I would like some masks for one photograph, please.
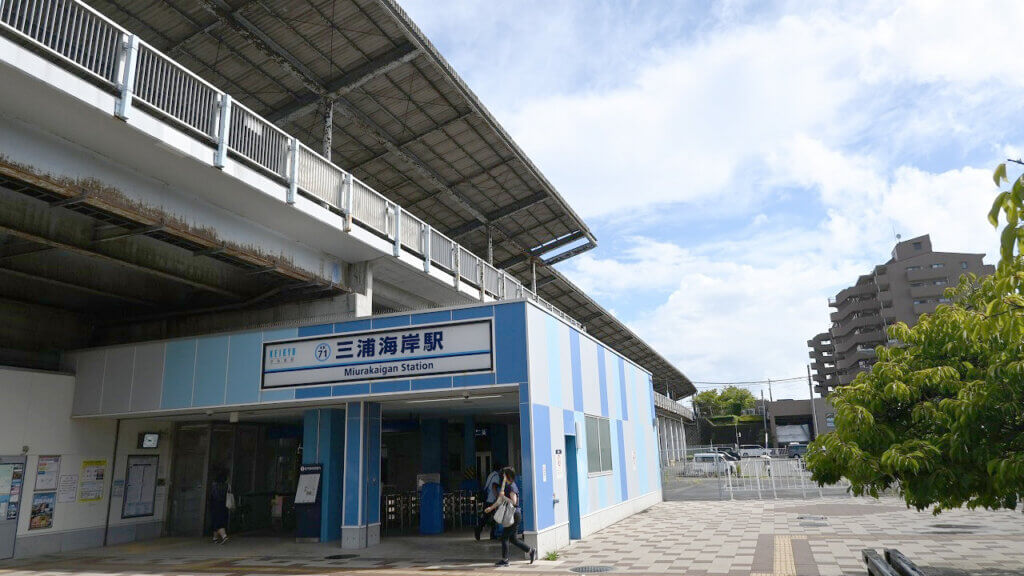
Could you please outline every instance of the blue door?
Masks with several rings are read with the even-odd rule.
[[[567,496],[570,539],[578,540],[582,538],[579,491],[579,479],[577,467],[576,436],[565,436],[565,456],[567,479]]]

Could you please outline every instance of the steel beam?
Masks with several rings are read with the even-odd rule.
[[[19,278],[42,282],[65,290],[122,301],[128,303],[150,307],[157,306],[157,303],[129,295],[112,292],[108,290],[75,282],[71,282],[46,276],[25,272],[10,268],[0,268],[0,276],[5,274]]]
[[[312,95],[299,99],[294,103],[266,115],[267,119],[275,123],[290,121],[303,116],[315,109],[319,99],[324,97],[332,99],[340,98],[361,87],[372,80],[395,69],[399,66],[412,60],[419,55],[419,51],[411,44],[406,43],[396,47],[373,59],[321,87],[321,93],[317,95]]]
[[[234,299],[244,298],[229,287],[231,274],[221,266],[195,259],[177,257],[182,249],[156,242],[144,246],[137,242],[118,242],[93,244],[94,232],[93,221],[87,217],[64,210],[53,210],[46,203],[14,193],[0,193],[0,230],[25,240],[103,260]]]
[[[420,140],[429,135],[444,129],[453,124],[473,115],[473,112],[460,114],[453,118],[436,125],[427,130],[397,144],[398,148],[403,148]],[[348,171],[354,173],[360,170],[362,167],[387,156],[392,152],[387,150],[381,153],[350,167]],[[435,194],[430,194],[428,197],[417,201],[411,204],[408,208],[416,208],[417,204],[428,198],[432,198]]]
[[[232,12],[229,5],[222,0],[198,0],[200,6],[209,12],[225,25],[234,31],[282,68],[291,74],[297,79],[309,90],[318,96],[323,96],[326,92],[313,73],[302,63],[238,12]]]
[[[485,216],[489,222],[494,222],[513,215],[529,207],[546,200],[550,196],[545,192],[538,192],[526,198],[522,199],[502,208],[486,214]],[[447,231],[446,235],[454,240],[461,236],[488,224],[477,221],[472,221]]]
[[[596,247],[596,243],[591,240],[586,243],[561,253],[553,257],[542,260],[545,265],[549,266],[568,259],[580,254],[588,251]]]
[[[126,232],[110,236],[97,238],[93,243],[100,243],[107,242],[143,235],[147,235],[154,232],[161,231],[166,228],[162,225],[152,225],[130,230]]]

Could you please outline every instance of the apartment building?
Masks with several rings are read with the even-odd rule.
[[[994,267],[983,263],[984,254],[934,252],[928,234],[896,243],[889,261],[874,268],[870,273],[860,276],[855,284],[839,292],[828,304],[835,310],[829,315],[832,322],[830,330],[816,335],[807,341],[816,391],[825,395],[834,387],[851,383],[857,374],[869,368],[875,362],[875,347],[888,343],[885,327],[899,321],[914,326],[921,314],[933,312],[938,305],[949,301],[944,295],[945,289],[956,284],[963,273],[985,275],[994,273]]]

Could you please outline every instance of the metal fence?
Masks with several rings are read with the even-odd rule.
[[[493,298],[529,298],[583,332],[584,326],[450,239],[430,229],[424,222],[405,212],[382,195],[240,103],[79,0],[0,0],[0,31],[49,55],[69,69],[120,95],[115,114],[128,121],[137,102],[198,137],[216,144],[213,164],[220,168],[229,154],[289,185],[289,203],[298,191],[350,216],[351,221],[395,242],[397,256],[402,248],[424,260],[425,270],[432,262]]]
[[[738,461],[704,462],[687,461],[663,468],[664,488],[673,494],[683,495],[673,499],[755,499],[806,498],[846,494],[850,485],[845,481],[832,486],[821,487],[811,480],[811,473],[806,467],[804,460],[795,458],[751,458]]]

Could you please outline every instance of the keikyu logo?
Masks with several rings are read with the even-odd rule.
[[[316,346],[313,355],[315,360],[322,362],[327,361],[331,356],[332,351],[329,345],[325,343],[321,343]]]

